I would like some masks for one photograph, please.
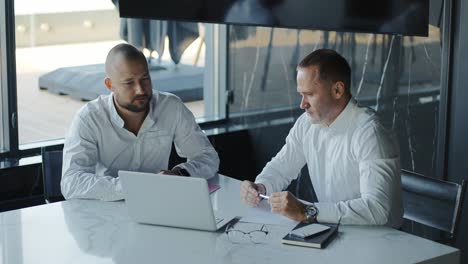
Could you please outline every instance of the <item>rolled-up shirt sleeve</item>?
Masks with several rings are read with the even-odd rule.
[[[105,201],[111,201],[124,199],[124,196],[119,178],[115,178],[111,176],[100,176],[96,175],[96,168],[98,152],[98,144],[92,129],[82,118],[78,113],[74,119],[64,144],[61,189],[63,196],[67,199],[97,199]]]
[[[394,226],[398,226],[401,222],[402,211],[401,200],[401,187],[399,150],[392,137],[379,125],[373,123],[368,126],[358,130],[356,133],[352,143],[353,152],[359,164],[359,174],[360,197],[355,199],[336,202],[319,202],[315,204],[319,212],[317,220],[321,222],[351,224],[382,225],[388,224]],[[392,210],[394,219],[390,219]]]
[[[306,163],[306,159],[302,150],[303,145],[301,139],[302,129],[300,126],[301,122],[300,119],[305,117],[303,114],[296,122],[288,134],[285,144],[275,157],[269,162],[266,165],[260,174],[256,177],[255,183],[264,185],[266,190],[266,194],[269,195],[274,192],[282,191],[284,189],[289,185],[291,181],[297,178],[299,172]]]
[[[181,157],[187,157],[187,162],[179,164],[175,167],[183,168],[192,176],[208,179],[216,175],[219,167],[219,158],[217,153],[204,133],[196,122],[192,112],[182,103],[178,103],[180,108],[177,115],[178,120],[175,132],[174,144],[177,152]]]

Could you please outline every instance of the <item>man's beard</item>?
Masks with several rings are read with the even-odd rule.
[[[124,105],[122,105],[122,107],[132,112],[137,113],[143,112],[147,110],[152,98],[151,96],[142,96],[134,98],[132,102],[138,99],[145,98],[147,98],[146,104],[141,107],[138,106],[131,103]]]

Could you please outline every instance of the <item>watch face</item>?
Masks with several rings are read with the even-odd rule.
[[[311,216],[315,216],[317,213],[317,211],[315,207],[314,206],[310,206],[309,208],[308,206],[308,212]]]

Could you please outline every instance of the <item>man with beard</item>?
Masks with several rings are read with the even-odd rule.
[[[118,174],[118,170],[125,170],[158,173],[183,176],[196,176],[208,178],[216,174],[219,164],[218,155],[196,122],[193,115],[178,97],[168,93],[153,91],[147,61],[142,52],[128,44],[120,44],[111,49],[106,59],[106,72],[105,85],[111,91],[110,95],[101,96],[82,107],[75,116],[64,144],[61,187],[62,193],[66,199],[78,198],[111,201],[125,199]],[[187,162],[179,164],[168,171],[169,158],[173,141],[179,155],[187,158]]]

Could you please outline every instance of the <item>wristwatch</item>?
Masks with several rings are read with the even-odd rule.
[[[317,219],[318,212],[318,208],[313,204],[309,205],[307,205],[305,206],[305,210],[306,222],[309,223],[313,223],[317,222],[316,217]]]

